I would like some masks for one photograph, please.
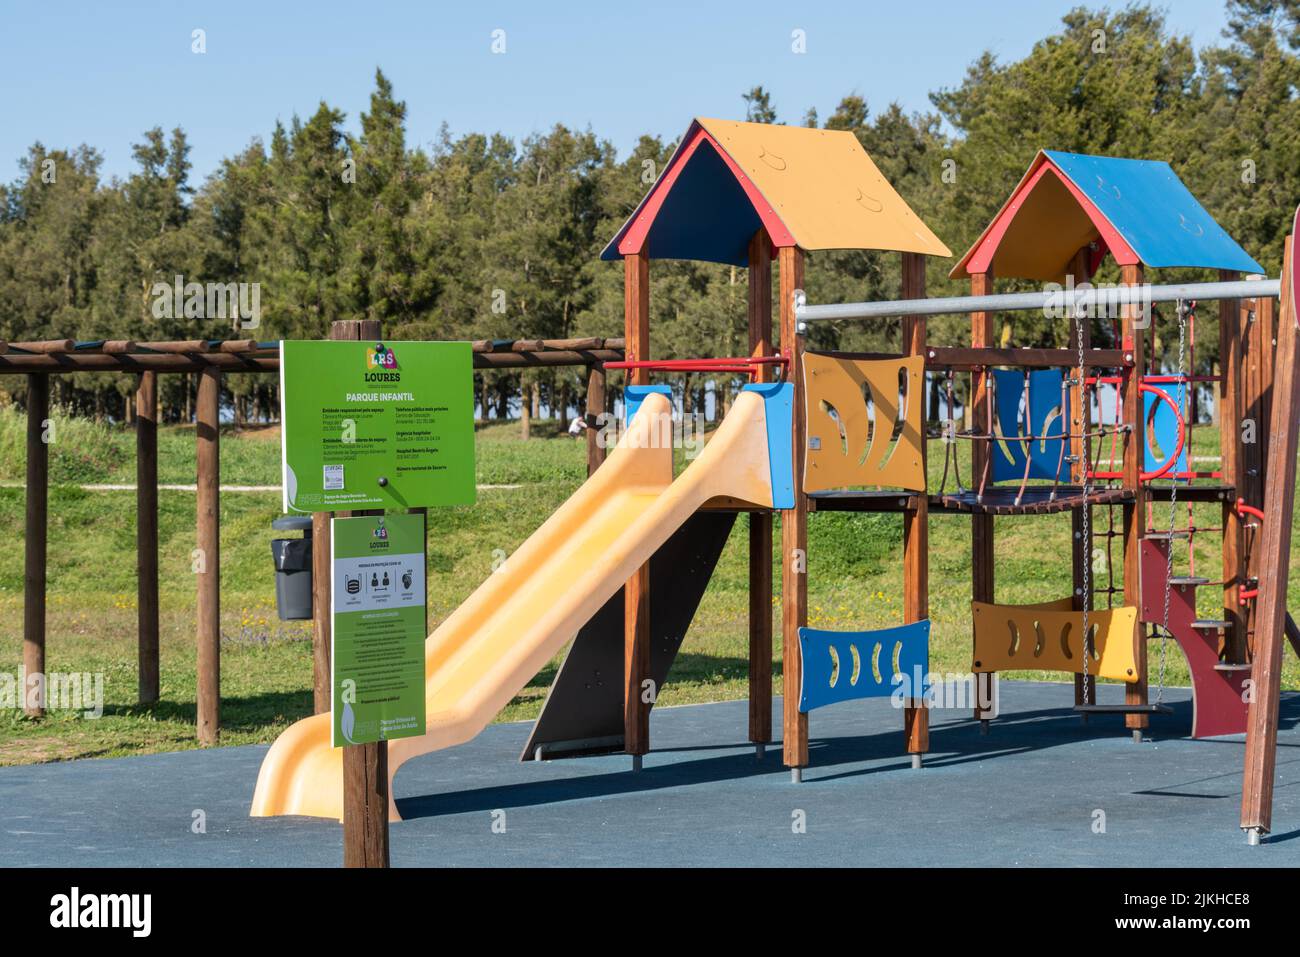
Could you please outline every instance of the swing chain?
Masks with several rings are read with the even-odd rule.
[[[1163,615],[1156,704],[1162,704],[1164,690],[1167,644],[1170,635],[1169,618],[1174,559],[1173,537],[1176,529],[1176,511],[1178,480],[1175,476],[1170,489],[1169,536],[1166,541],[1167,553],[1166,582],[1164,590]],[[1188,310],[1181,298],[1176,304],[1179,332],[1178,360],[1177,367],[1178,395],[1180,400],[1186,395],[1187,386],[1184,380],[1185,354]],[[1180,401],[1178,413],[1181,417],[1184,413],[1184,402]]]
[[[1089,432],[1090,410],[1087,405],[1085,356],[1084,349],[1084,325],[1085,319],[1076,315],[1075,320],[1077,335],[1078,365],[1079,417],[1081,423],[1082,445],[1081,481],[1083,498],[1080,539],[1078,546],[1080,550],[1082,623],[1082,704],[1089,704],[1091,679],[1089,671],[1089,659],[1092,649],[1089,618],[1091,582],[1090,578],[1092,557],[1090,520],[1091,508],[1089,503],[1091,458]]]

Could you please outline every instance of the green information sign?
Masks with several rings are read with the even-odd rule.
[[[335,748],[425,734],[425,547],[424,516],[418,513],[333,519],[332,524],[332,741]]]
[[[475,491],[472,352],[468,342],[283,341],[280,356],[284,512],[312,512],[473,504]]]

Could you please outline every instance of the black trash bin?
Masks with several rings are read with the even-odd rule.
[[[304,538],[272,540],[271,545],[275,568],[275,583],[277,610],[281,620],[307,620],[312,618],[312,516],[283,516],[273,521],[272,526],[275,531],[304,531]]]

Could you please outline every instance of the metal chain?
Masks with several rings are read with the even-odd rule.
[[[1079,404],[1079,420],[1081,424],[1082,451],[1081,474],[1083,504],[1082,508],[1081,537],[1079,544],[1082,575],[1081,579],[1082,631],[1082,703],[1087,704],[1090,700],[1091,677],[1089,671],[1089,659],[1092,649],[1089,618],[1090,606],[1091,572],[1090,485],[1090,471],[1091,461],[1089,433],[1090,411],[1087,405],[1085,354],[1084,349],[1084,324],[1086,320],[1076,315],[1075,322],[1077,332]]]
[[[1170,490],[1169,535],[1166,541],[1167,553],[1166,579],[1165,583],[1156,704],[1162,704],[1164,689],[1168,638],[1170,637],[1169,620],[1174,559],[1174,548],[1173,543],[1176,526],[1176,514],[1178,479],[1174,462],[1175,477]],[[1180,400],[1186,395],[1187,387],[1184,370],[1188,311],[1181,299],[1176,304],[1179,332],[1178,362],[1177,367],[1178,395]],[[1184,416],[1185,403],[1179,400],[1178,416]],[[1188,456],[1190,462],[1191,454],[1189,449]]]

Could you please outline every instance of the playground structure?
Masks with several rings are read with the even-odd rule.
[[[570,637],[575,637],[521,758],[526,760],[623,751],[639,761],[649,749],[649,711],[664,680],[737,513],[749,513],[750,617],[749,738],[760,757],[772,737],[772,515],[781,514],[784,761],[797,783],[808,763],[809,712],[829,703],[895,694],[899,683],[920,677],[903,695],[904,748],[917,768],[928,746],[928,523],[930,515],[969,515],[972,523],[972,670],[987,694],[989,674],[1017,669],[1071,674],[1081,715],[1120,713],[1136,739],[1163,704],[1163,663],[1154,703],[1149,698],[1148,636],[1174,641],[1187,657],[1193,680],[1195,738],[1241,732],[1270,721],[1244,692],[1258,646],[1253,602],[1271,589],[1260,581],[1259,521],[1262,517],[1268,426],[1249,444],[1238,429],[1242,417],[1268,418],[1279,282],[1237,276],[1264,272],[1210,217],[1165,163],[1043,152],[952,275],[971,280],[972,297],[925,299],[925,256],[950,254],[884,179],[851,133],[696,119],[657,181],[602,254],[624,262],[626,358],[605,367],[626,370],[628,431],[615,456],[510,559],[508,578],[485,583],[428,641],[428,736],[392,744],[399,757],[387,769],[391,818],[391,776],[406,757],[455,744],[476,733]],[[903,626],[839,634],[806,627],[809,514],[834,510],[897,512],[903,521]],[[655,258],[703,260],[748,267],[749,355],[655,361],[650,357],[649,262]],[[667,455],[633,498],[621,487],[668,409],[669,387],[650,384],[650,376],[684,371],[748,376],[749,384],[699,459],[673,481]],[[1021,607],[996,604],[994,517],[1061,513],[1071,520],[1073,594]],[[342,774],[318,717],[301,722],[275,743],[260,775],[252,813],[341,816]],[[898,251],[902,258],[900,301],[810,306],[803,295],[805,252],[848,248]],[[888,356],[819,352],[805,348],[811,322],[892,317],[901,321],[902,352]],[[1069,322],[1067,348],[1022,348],[993,338],[998,311],[1054,308]],[[926,465],[925,373],[943,377],[948,422],[941,487],[931,490]],[[1191,439],[1197,390],[1214,386],[1223,455],[1218,470],[1197,470]],[[1178,544],[1217,533],[1223,544],[1222,580],[1174,573]],[[1218,299],[1221,370],[1198,374],[1194,352],[1197,304]],[[929,345],[925,317],[958,312],[971,315],[970,348]],[[1218,282],[1147,287],[1146,268],[1218,270]],[[1101,584],[1091,576],[1096,515],[1105,514],[1105,553],[1123,549]],[[1060,292],[994,295],[993,275],[1066,284]],[[549,590],[556,555],[581,566],[580,596]],[[1119,265],[1121,284],[1107,296],[1086,286],[1108,254]],[[1157,329],[1179,335],[1176,370],[1163,369],[1155,353]],[[1195,593],[1208,585],[1222,588],[1222,616],[1200,618]],[[952,423],[956,374],[968,375],[966,427]],[[1197,527],[1189,503],[1217,503],[1223,524]],[[1100,678],[1123,684],[1124,704],[1097,703]],[[779,337],[773,342],[772,260],[779,266]],[[1294,336],[1281,334],[1278,365],[1293,360]],[[1243,825],[1255,840],[1269,825],[1243,814]],[[982,695],[974,716],[989,728]],[[1276,732],[1276,665],[1270,717]],[[960,447],[970,449],[963,481]],[[1175,303],[1172,317],[1153,307]]]
[[[760,758],[772,738],[772,516],[781,515],[783,758],[796,782],[809,764],[809,713],[831,703],[887,695],[929,666],[929,517],[969,515],[972,529],[972,668],[977,676],[1028,668],[1071,674],[1081,717],[1118,713],[1137,739],[1163,701],[1150,698],[1149,635],[1184,651],[1193,678],[1194,738],[1248,732],[1242,823],[1253,841],[1269,830],[1282,633],[1300,646],[1285,609],[1285,570],[1295,469],[1296,343],[1289,244],[1282,281],[1238,278],[1265,272],[1204,211],[1166,164],[1043,152],[952,275],[971,280],[971,297],[925,298],[926,257],[952,255],[888,183],[851,133],[702,119],[693,122],[662,174],[601,256],[624,261],[625,337],[512,348],[476,343],[475,364],[588,364],[603,402],[604,370],[625,370],[627,429],[609,462],[589,450],[590,479],[426,642],[427,735],[391,742],[382,779],[393,818],[391,778],[405,760],[469,740],[568,642],[573,641],[522,756],[525,761],[625,751],[636,769],[649,749],[649,715],[738,513],[749,515],[749,738]],[[142,392],[155,371],[199,371],[199,543],[213,558],[199,582],[200,740],[215,741],[217,713],[217,405],[221,370],[273,371],[270,343],[19,344],[0,356],[0,372],[50,373],[98,368],[140,371]],[[808,522],[824,510],[898,513],[903,527],[902,626],[842,634],[807,628]],[[748,356],[654,361],[650,348],[650,259],[694,259],[748,268]],[[259,775],[252,813],[343,816],[343,760],[328,744],[328,576],[317,566],[316,715],[295,724],[273,744]],[[994,517],[1066,513],[1071,520],[1073,593],[1015,607],[996,603]],[[650,377],[688,371],[750,378],[699,458],[673,478],[669,396]],[[805,254],[834,248],[899,252],[899,301],[810,305],[803,296]],[[815,322],[895,319],[902,343],[898,354],[832,353],[808,347]],[[43,648],[45,450],[29,438],[28,618],[40,613]],[[1022,347],[994,337],[998,313],[1047,309],[1068,322],[1065,348]],[[962,375],[966,423],[945,430],[943,478],[934,490],[927,471],[926,375],[939,383],[951,422]],[[1218,469],[1198,470],[1191,443],[1198,392],[1213,386],[1222,454]],[[924,678],[904,693],[903,748],[917,768],[929,747]],[[1197,306],[1218,300],[1219,372],[1198,373],[1194,355]],[[930,345],[927,315],[970,314],[970,346]],[[1220,282],[1145,286],[1146,269],[1217,270]],[[1194,544],[1214,534],[1222,541],[1222,578],[1196,575]],[[1107,294],[1068,287],[1091,280],[1108,254],[1119,265],[1120,287]],[[1066,284],[1060,292],[994,294],[994,277]],[[141,531],[141,674],[145,672],[146,531]],[[1178,336],[1176,368],[1161,366],[1154,344],[1161,333]],[[1218,506],[1222,524],[1207,528],[1191,520],[1190,504]],[[1124,704],[1098,704],[1098,678],[1122,683]],[[1222,590],[1219,614],[1201,617],[1196,595]],[[328,554],[328,514],[315,516],[314,548]],[[379,331],[357,322],[336,338],[376,338]],[[1095,536],[1107,557],[1104,585],[1093,568]],[[44,414],[38,390],[28,412],[38,426]],[[1240,422],[1256,423],[1255,442],[1244,442]],[[156,656],[156,516],[153,605]],[[773,322],[773,263],[779,315]]]

